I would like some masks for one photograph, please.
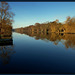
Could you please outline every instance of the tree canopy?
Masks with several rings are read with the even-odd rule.
[[[8,3],[6,2],[0,2],[0,23],[3,25],[12,25],[14,13],[10,11],[10,7]]]

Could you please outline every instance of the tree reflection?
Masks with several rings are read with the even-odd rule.
[[[13,44],[13,40],[11,36],[7,37],[9,36],[5,37],[7,36],[4,36],[0,38],[0,58],[1,62],[5,65],[5,64],[9,64],[10,59],[11,55],[15,53],[16,52],[12,49],[14,48]]]
[[[46,32],[46,34],[42,32],[37,33],[39,32],[19,32],[17,33],[26,34],[32,37],[33,37],[37,40],[39,40],[40,39],[45,41],[45,40],[53,42],[55,45],[58,45],[59,41],[60,42],[64,45],[65,45],[66,48],[74,48],[75,46],[75,34],[71,34],[61,33],[51,33],[47,34]],[[61,42],[61,40],[62,40],[62,41]]]

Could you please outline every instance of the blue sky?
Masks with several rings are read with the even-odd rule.
[[[55,21],[53,20],[59,19],[60,23],[61,22],[65,21],[67,16],[69,16],[74,17],[75,15],[75,2],[8,2],[11,8],[13,8],[10,10],[14,12],[12,13],[15,13],[14,19],[13,28],[25,27],[31,25],[33,25],[38,22],[39,23],[43,23],[49,21],[50,22],[51,21]]]

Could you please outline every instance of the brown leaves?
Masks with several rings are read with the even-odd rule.
[[[12,22],[13,22],[13,16],[15,15],[12,12],[9,11],[10,7],[9,7],[9,4],[7,2],[2,2],[0,3],[0,23],[4,24],[5,23],[6,26],[8,24],[8,25],[12,25]],[[3,22],[4,22],[4,23]]]

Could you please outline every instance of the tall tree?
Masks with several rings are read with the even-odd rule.
[[[12,25],[13,19],[14,14],[10,11],[10,7],[8,3],[6,2],[0,2],[0,23],[3,24],[8,25]]]

